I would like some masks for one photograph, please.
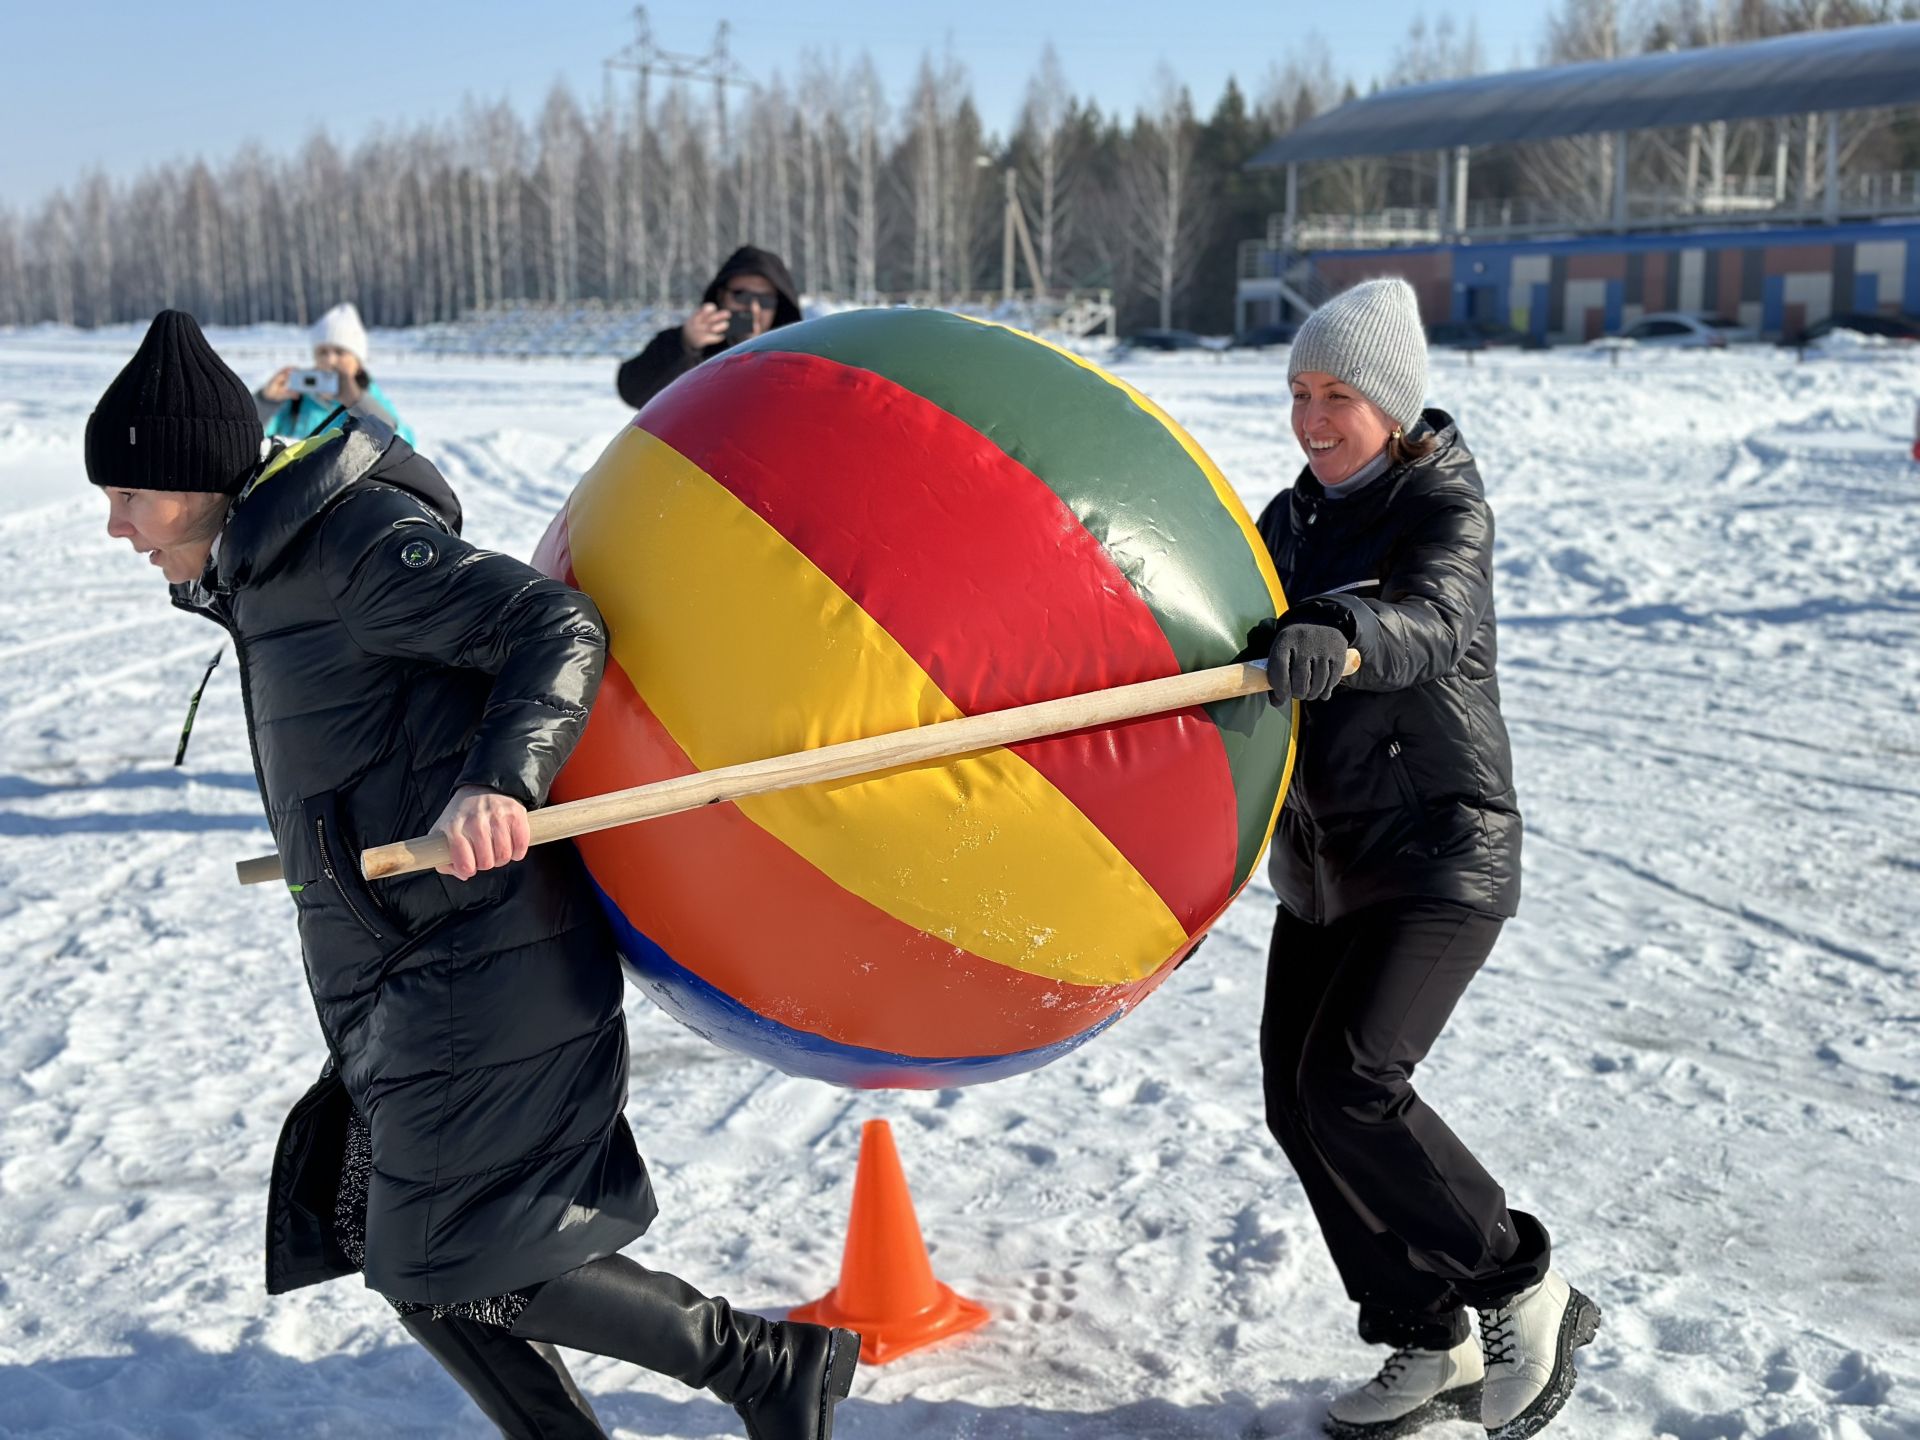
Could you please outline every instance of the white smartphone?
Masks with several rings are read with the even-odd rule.
[[[310,395],[316,398],[331,398],[337,396],[339,388],[339,376],[333,370],[307,369],[293,371],[286,382],[295,395]]]

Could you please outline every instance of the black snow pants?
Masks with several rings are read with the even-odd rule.
[[[1495,943],[1503,920],[1446,901],[1404,900],[1373,906],[1327,925],[1312,925],[1280,909],[1269,957],[1261,1046],[1268,1123],[1302,1182],[1349,1296],[1360,1305],[1360,1335],[1369,1342],[1428,1349],[1452,1348],[1470,1334],[1464,1306],[1491,1306],[1542,1279],[1550,1259],[1550,1238],[1534,1217],[1508,1209],[1502,1189],[1412,1087],[1412,1076]]]

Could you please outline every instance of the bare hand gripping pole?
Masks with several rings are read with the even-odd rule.
[[[1083,729],[1266,692],[1270,688],[1264,663],[1238,663],[956,719],[722,768],[547,807],[529,814],[531,843],[536,845],[698,808],[800,786],[867,775],[932,760],[946,759]],[[434,834],[370,848],[361,855],[363,873],[370,880],[431,870],[451,859],[445,839]],[[241,861],[236,868],[241,884],[257,884],[284,878],[278,855]],[[1359,670],[1360,654],[1349,648],[1343,675]]]

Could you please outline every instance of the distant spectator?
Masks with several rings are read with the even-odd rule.
[[[796,287],[781,257],[753,246],[742,246],[729,257],[706,290],[700,306],[682,325],[661,330],[640,354],[625,362],[618,371],[617,386],[621,398],[638,410],[675,379],[731,345],[801,319]],[[748,317],[751,325],[735,325],[735,316]]]
[[[290,378],[304,366],[283,367],[254,394],[267,437],[305,438],[315,433],[330,414],[341,407],[358,416],[374,418],[396,431],[410,446],[416,440],[412,429],[401,421],[390,399],[368,373],[369,337],[355,305],[345,301],[326,312],[309,330],[313,353],[313,369],[337,375],[337,391],[331,395],[298,394],[289,384]]]

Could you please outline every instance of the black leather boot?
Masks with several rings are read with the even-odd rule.
[[[432,1319],[426,1311],[402,1317],[402,1324],[456,1381],[507,1440],[606,1440],[606,1434],[558,1355],[551,1347],[516,1337],[500,1327],[460,1318]]]
[[[725,1299],[709,1297],[668,1273],[651,1271],[618,1254],[594,1261],[541,1285],[513,1327],[512,1335],[622,1359],[712,1393],[731,1404],[746,1423],[749,1440],[831,1440],[834,1406],[848,1394],[857,1365],[860,1340],[854,1332],[794,1322],[776,1322],[734,1311]]]
[[[831,1440],[834,1406],[848,1395],[859,1360],[861,1336],[849,1330],[795,1322],[762,1322],[768,1336],[763,1346],[776,1356],[773,1376],[756,1394],[725,1396],[745,1421],[749,1440]]]

